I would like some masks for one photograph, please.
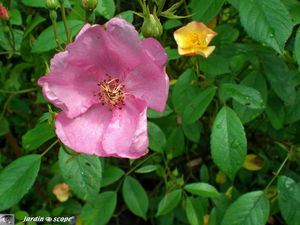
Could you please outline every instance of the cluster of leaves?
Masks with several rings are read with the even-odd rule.
[[[14,213],[17,221],[22,221],[25,216],[77,216],[76,224],[147,224],[170,225],[184,224],[201,225],[245,225],[281,224],[300,225],[300,150],[299,146],[300,134],[300,76],[299,72],[300,58],[300,1],[294,0],[200,0],[183,1],[175,14],[191,16],[183,19],[161,19],[164,31],[159,40],[165,48],[169,58],[166,70],[171,80],[169,97],[166,109],[162,114],[150,109],[148,113],[149,155],[137,160],[102,158],[75,153],[63,146],[59,147],[59,143],[51,126],[52,109],[48,107],[36,82],[39,77],[47,73],[49,61],[55,53],[56,43],[44,0],[29,0],[13,1],[7,0],[3,3],[10,10],[10,32],[5,31],[5,26],[0,26],[0,101],[1,105],[0,124],[0,212]],[[173,30],[195,19],[214,27],[218,35],[211,43],[217,48],[208,58],[179,56],[173,37]],[[143,21],[131,12],[141,10],[138,1],[100,0],[96,12],[96,23],[103,24],[108,19],[117,16],[124,18],[139,30]],[[81,8],[78,0],[65,0],[69,30],[73,38],[85,22],[84,12]],[[68,202],[59,202],[52,192],[54,185],[66,182],[71,189]],[[66,39],[64,24],[61,20],[56,26],[62,46]],[[179,1],[164,1],[168,8]],[[161,1],[148,1],[150,8]],[[32,225],[37,223],[27,222]]]

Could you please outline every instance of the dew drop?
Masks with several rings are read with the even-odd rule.
[[[235,149],[239,147],[239,142],[236,140],[234,140],[233,142],[232,140],[231,147]]]
[[[221,128],[221,125],[219,124],[216,125],[217,128]]]
[[[270,38],[273,38],[274,36],[273,32],[272,34],[271,32],[269,35]]]

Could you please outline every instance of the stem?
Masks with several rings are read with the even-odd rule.
[[[15,52],[5,51],[4,52],[0,52],[0,55],[9,54],[13,53]]]
[[[18,91],[1,90],[0,88],[0,93],[15,94],[21,94],[26,93],[37,90],[37,88],[29,88],[31,89],[26,89]]]
[[[52,149],[54,145],[56,145],[59,141],[59,139],[58,139],[50,145],[40,156],[41,157],[43,157],[48,151]]]
[[[9,28],[12,38],[12,45],[14,52],[16,50],[15,45],[15,37],[13,33],[11,24],[9,21]]]
[[[56,21],[57,15],[55,10],[50,10],[49,12],[50,18],[52,22],[53,28],[55,39],[55,40],[60,51],[64,51],[64,50],[61,45],[59,41],[58,36],[56,24]]]
[[[71,42],[69,34],[67,25],[66,20],[66,16],[65,12],[64,1],[60,1],[61,5],[61,12],[62,18],[64,25],[67,38],[67,43],[70,43]]]
[[[52,20],[53,28],[54,30],[55,40],[59,49],[59,50],[64,51],[64,50],[61,45],[58,39],[57,29],[56,25],[56,21]]]
[[[122,179],[119,183],[116,189],[116,191],[117,193],[120,188],[122,183],[125,178],[126,177],[139,167],[144,163],[150,158],[155,156],[155,155],[159,153],[156,152],[148,156],[141,161],[133,167],[126,173],[124,175]]]
[[[6,101],[4,105],[3,110],[0,115],[0,119],[1,118],[3,117],[7,107],[8,107],[8,105],[11,99],[14,95],[10,95]]]
[[[264,191],[266,194],[269,188],[275,180],[279,175],[284,166],[289,158],[289,154],[288,154],[283,162],[275,174],[275,175],[272,179],[268,184]]]

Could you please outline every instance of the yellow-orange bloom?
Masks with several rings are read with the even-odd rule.
[[[52,191],[53,193],[57,198],[60,202],[64,202],[68,200],[69,196],[69,190],[70,190],[68,185],[64,183],[60,184],[58,184],[54,187]]]
[[[177,43],[178,47],[178,53],[181,55],[186,55],[190,56],[199,54],[203,56],[203,57],[207,57],[212,53],[215,48],[215,46],[208,46],[213,37],[217,35],[217,33],[212,30],[202,23],[197,21],[189,22],[186,26],[182,27],[174,32],[174,37]]]

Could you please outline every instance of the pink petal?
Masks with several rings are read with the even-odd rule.
[[[102,104],[98,104],[93,106],[85,113],[79,116],[74,119],[70,119],[63,111],[57,117],[55,123],[56,129],[56,133],[59,139],[67,146],[77,152],[85,153],[90,155],[95,154],[103,157],[107,156],[103,149],[101,142],[104,132],[112,118],[112,112],[108,108],[101,105]]]
[[[158,66],[148,56],[144,56],[144,62],[138,66],[137,66],[135,70],[131,71],[126,77],[123,83],[125,86],[125,91],[135,96],[137,98],[146,101],[148,107],[152,108],[160,112],[163,112],[167,101],[169,84],[169,79],[164,70],[164,69]]]
[[[147,126],[146,110],[147,108],[145,102],[134,98],[133,96],[128,96],[126,99],[126,105],[120,110],[117,108],[113,109],[113,113],[112,120],[108,126],[103,137],[103,147],[107,155],[124,158],[131,158],[133,159],[138,158],[144,155],[148,152],[147,147],[148,147]]]
[[[141,40],[138,33],[135,29],[133,25],[124,20],[120,18],[113,18],[105,24],[108,33],[111,41],[110,47],[115,51],[119,53],[119,54],[125,62],[124,66],[126,66],[128,70],[132,70],[140,61],[142,55]]]
[[[124,63],[121,58],[119,53],[111,48],[111,42],[106,32],[103,27],[98,25],[94,25],[86,30],[73,43],[68,45],[67,49],[69,53],[68,60],[69,63],[76,65],[87,71],[89,71],[96,74],[104,79],[105,79],[105,74],[109,74],[111,77],[120,78],[124,77],[126,72],[124,68]]]
[[[46,99],[51,102],[57,107],[62,109],[66,114],[69,118],[73,118],[85,112],[88,108],[94,104],[99,102],[98,97],[94,96],[98,89],[97,83],[99,78],[96,76],[88,72],[83,70],[79,67],[65,63],[63,63],[63,57],[67,57],[65,52],[63,53],[57,54],[51,62],[51,71],[49,75],[41,77],[38,81],[38,84],[43,87],[43,93]]]
[[[58,73],[65,69],[66,65],[67,67],[67,61],[68,53],[69,52],[65,51],[63,52],[62,52],[55,54],[53,58],[51,59],[50,64],[50,71],[53,73]]]
[[[168,57],[164,49],[158,41],[152,38],[142,39],[142,45],[143,49],[146,53],[157,65],[158,66],[162,68],[166,65]]]
[[[87,23],[87,24],[84,25],[81,29],[76,36],[75,40],[77,40],[79,37],[80,36],[88,29],[92,26],[91,25]]]

